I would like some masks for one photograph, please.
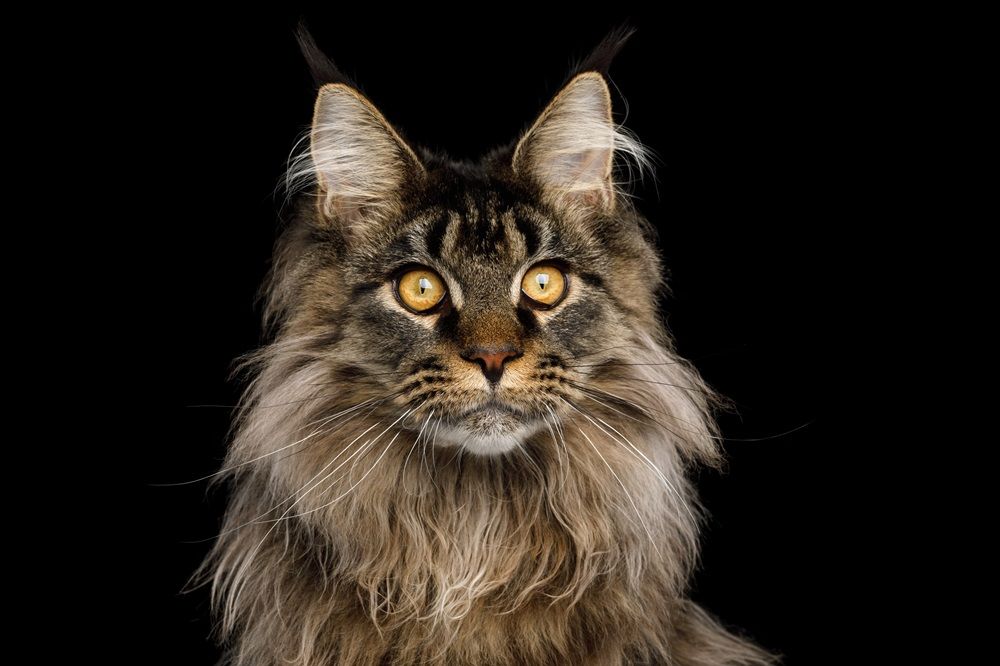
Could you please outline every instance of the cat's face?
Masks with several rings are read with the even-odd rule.
[[[660,266],[635,214],[617,198],[612,179],[612,158],[622,139],[612,123],[608,90],[600,75],[580,75],[565,88],[512,151],[502,152],[477,165],[459,165],[416,155],[362,96],[341,85],[321,89],[312,137],[311,160],[320,192],[309,234],[293,247],[303,258],[278,263],[298,286],[288,324],[293,334],[314,335],[326,328],[328,379],[346,394],[353,391],[358,402],[376,397],[421,414],[409,427],[433,427],[434,442],[486,455],[507,452],[545,428],[556,428],[572,397],[588,387],[602,361],[626,357],[632,332],[654,328],[655,296],[660,285]]]
[[[507,451],[539,430],[565,408],[559,398],[589,374],[586,367],[625,343],[630,315],[622,300],[647,301],[657,273],[642,254],[621,257],[622,242],[610,243],[608,236],[623,229],[590,230],[533,201],[524,193],[510,193],[497,182],[457,188],[454,197],[436,196],[442,203],[413,211],[374,242],[366,240],[350,262],[346,286],[358,295],[337,312],[338,324],[364,343],[350,345],[369,374],[382,371],[386,388],[399,388],[399,400],[442,418],[435,432],[439,443],[459,444],[479,454]]]

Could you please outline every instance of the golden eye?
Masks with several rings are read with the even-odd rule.
[[[396,281],[395,288],[399,299],[406,307],[417,313],[426,313],[442,302],[446,294],[446,290],[443,280],[432,270],[425,268],[418,268],[403,273]]]
[[[553,306],[561,300],[566,292],[567,278],[560,269],[550,264],[543,264],[534,265],[525,273],[521,285],[522,292],[532,305],[541,308],[548,308]]]

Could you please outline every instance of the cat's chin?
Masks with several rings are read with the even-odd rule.
[[[436,434],[437,441],[447,446],[458,446],[475,455],[492,456],[504,454],[522,445],[527,439],[541,428],[541,424],[533,422],[525,423],[523,417],[516,416],[505,410],[482,409],[470,414],[456,423],[441,427]]]
[[[521,445],[526,437],[515,434],[506,434],[484,435],[469,434],[457,445],[475,455],[490,456],[499,455],[510,451]]]

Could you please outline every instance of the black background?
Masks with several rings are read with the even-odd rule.
[[[582,57],[610,29],[628,18],[639,30],[612,67],[612,78],[628,105],[627,125],[659,156],[657,177],[639,188],[642,208],[658,228],[673,291],[664,312],[684,356],[694,359],[709,383],[734,401],[739,412],[720,417],[725,436],[764,441],[729,441],[727,470],[700,474],[698,485],[712,517],[703,536],[703,558],[691,594],[713,612],[796,664],[822,663],[854,641],[836,612],[851,594],[843,584],[837,469],[842,451],[832,426],[840,416],[831,383],[843,369],[830,340],[828,279],[834,272],[842,174],[833,156],[851,129],[844,121],[855,102],[842,81],[852,45],[825,27],[825,17],[710,11],[698,17],[665,8],[657,18],[623,10],[566,13],[546,19],[498,6],[445,21],[380,7],[361,13],[304,12],[319,43],[412,141],[470,158],[515,137],[558,88],[573,58]],[[137,499],[121,512],[138,516],[119,564],[132,570],[127,611],[150,661],[210,665],[218,654],[208,638],[207,592],[179,593],[208,548],[219,521],[225,493],[207,491],[204,483],[167,489],[150,484],[198,478],[219,468],[231,412],[224,407],[238,400],[238,387],[226,379],[233,360],[261,342],[255,293],[267,269],[279,202],[273,195],[290,149],[309,122],[314,91],[291,35],[299,12],[137,17],[119,54],[121,99],[115,120],[132,156],[120,167],[131,171],[128,239],[136,248],[113,295],[129,319],[119,347],[130,371],[121,424],[130,433],[129,476]]]

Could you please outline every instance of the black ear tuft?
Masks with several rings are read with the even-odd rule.
[[[591,53],[572,70],[569,79],[586,72],[596,72],[606,76],[613,60],[631,36],[635,33],[636,29],[625,24],[610,32]]]
[[[304,20],[300,21],[296,30],[296,38],[317,88],[329,83],[339,83],[348,85],[356,89],[357,87],[350,79],[340,71],[332,60],[319,48],[307,27]]]

